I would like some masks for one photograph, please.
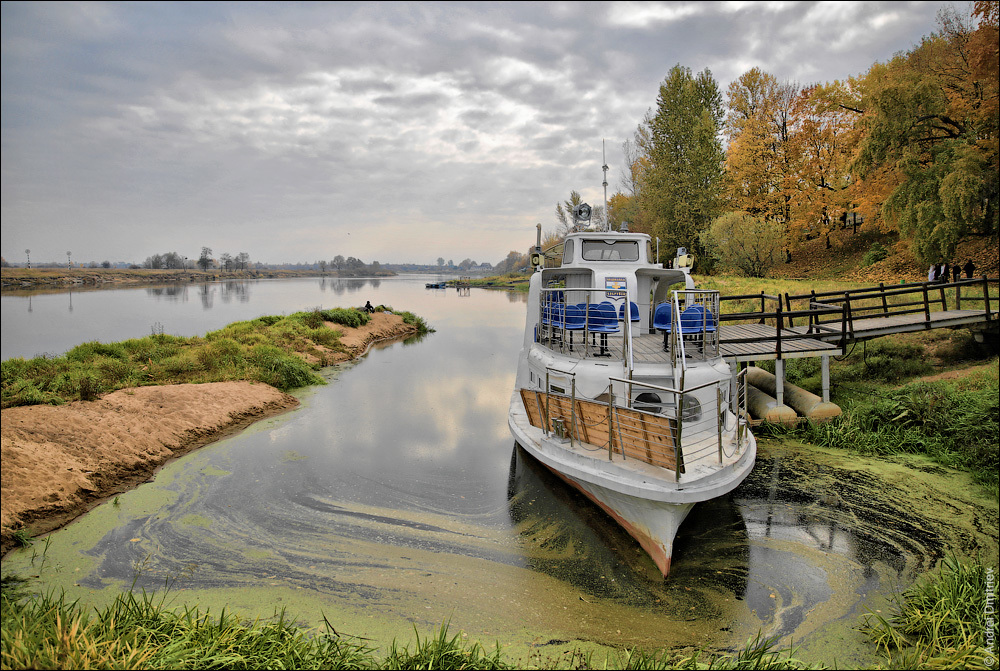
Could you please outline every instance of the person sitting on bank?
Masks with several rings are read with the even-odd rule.
[[[370,301],[366,301],[366,304],[363,309],[366,312],[370,314],[374,313],[375,310]]]

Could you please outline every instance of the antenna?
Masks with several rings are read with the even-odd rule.
[[[610,230],[610,222],[608,210],[607,191],[608,182],[607,181],[607,172],[609,168],[606,162],[605,140],[602,138],[602,160],[603,164],[602,168],[604,176],[603,182],[604,194],[604,206],[605,230]]]

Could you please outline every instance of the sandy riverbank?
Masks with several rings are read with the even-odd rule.
[[[76,402],[61,406],[29,406],[0,410],[0,529],[0,551],[4,554],[14,546],[13,530],[25,528],[34,536],[64,525],[100,501],[150,479],[156,469],[172,459],[245,428],[248,424],[297,407],[296,399],[268,385],[246,381],[144,387],[120,390],[91,402]],[[363,355],[374,342],[411,335],[417,327],[404,323],[400,316],[388,313],[375,313],[368,325],[357,328],[328,324],[342,333],[341,342],[347,352],[338,352],[333,358],[340,362]]]

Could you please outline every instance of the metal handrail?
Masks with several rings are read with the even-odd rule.
[[[621,290],[596,287],[575,287],[571,288],[563,287],[542,287],[539,305],[539,327],[543,325],[543,317],[546,310],[552,310],[554,306],[562,306],[563,324],[561,339],[564,343],[567,329],[565,327],[565,309],[569,304],[565,299],[560,302],[544,300],[547,293],[587,292],[586,305],[592,305],[591,294],[595,292],[602,293],[606,299],[608,292]],[[631,316],[628,296],[626,292],[625,299],[625,311],[620,319],[616,311],[615,317],[620,325],[624,320],[628,332],[623,339],[622,352],[622,358],[627,361],[628,370],[630,374],[634,367],[634,362],[632,354],[631,323]],[[584,331],[590,333],[590,309],[584,313]],[[585,341],[583,351],[585,359],[588,355],[588,349]]]

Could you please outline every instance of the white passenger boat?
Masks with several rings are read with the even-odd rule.
[[[638,233],[576,230],[564,239],[561,266],[546,268],[536,247],[538,264],[530,280],[526,325],[508,421],[515,440],[532,456],[585,495],[621,524],[643,547],[666,577],[670,569],[673,541],[679,527],[695,503],[726,495],[745,479],[755,465],[756,445],[745,418],[745,378],[726,365],[719,353],[719,292],[696,289],[686,267],[667,269],[653,262],[650,236]],[[683,254],[674,266],[686,266]]]

